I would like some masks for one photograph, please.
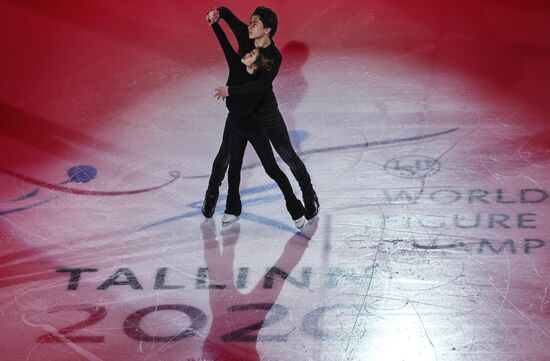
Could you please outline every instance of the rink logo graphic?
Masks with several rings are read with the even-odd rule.
[[[295,324],[297,320],[286,306],[272,302],[229,305],[217,317],[212,319],[210,328],[221,335],[215,339],[225,343],[241,343],[237,348],[243,353],[243,343],[251,343],[251,348],[246,355],[252,355],[258,342],[287,342],[290,335],[297,329],[307,336],[320,341],[343,340],[356,333],[360,336],[365,330],[354,326],[352,331],[327,326],[324,319],[336,317],[339,321],[349,317],[349,323],[343,322],[341,324],[352,324],[357,318],[357,311],[363,317],[369,317],[368,312],[361,312],[365,305],[336,303],[317,307],[303,316],[300,326],[282,334],[280,329],[268,329],[275,324],[284,321]],[[120,328],[129,338],[141,342],[166,343],[175,342],[201,335],[198,331],[208,325],[208,316],[201,308],[184,304],[157,304],[129,312]],[[72,316],[77,312],[82,314],[82,319],[59,329],[48,327],[49,333],[38,336],[37,343],[103,343],[107,338],[100,333],[105,327],[95,330],[90,330],[106,318],[111,308],[94,304],[78,304],[76,305],[62,305],[50,308],[46,312],[58,318],[65,313]],[[162,313],[172,314],[179,313],[185,318],[176,317],[173,322],[181,322],[181,327],[171,335],[164,330],[152,328],[148,323],[154,321]],[[234,321],[237,317],[244,322],[242,327],[235,328]],[[112,336],[112,328],[108,327],[108,334]],[[217,341],[211,345],[216,347]],[[119,311],[115,317],[120,317]],[[198,358],[205,361],[210,359]],[[404,306],[410,301],[405,301]]]
[[[461,230],[472,229],[536,229],[536,213],[520,213],[514,214],[492,213],[483,213],[479,212],[474,214],[468,215],[455,214],[451,215],[442,215],[426,214],[422,215],[414,214],[410,215],[396,214],[388,214],[384,215],[384,220],[387,227],[399,229],[401,225],[405,225],[410,229],[429,229],[436,230],[461,229]]]
[[[549,199],[549,193],[542,189],[522,189],[512,192],[499,189],[491,191],[477,188],[471,189],[454,189],[442,188],[431,190],[424,188],[416,191],[411,189],[383,190],[387,204],[406,204],[410,205],[415,204],[458,205],[464,206],[503,205],[509,206],[516,205],[540,205]],[[502,213],[496,211],[494,212],[473,212],[469,214],[429,214],[399,215],[385,214],[384,219],[389,226],[393,223],[400,225],[406,224],[411,228],[420,227],[434,229],[447,229],[451,228],[458,229],[536,229],[537,214],[532,212]]]
[[[198,267],[194,281],[189,285],[181,284],[170,275],[168,267],[159,267],[156,272],[151,288],[158,290],[169,290],[186,288],[190,286],[195,289],[225,289],[229,286],[225,284],[212,284],[208,282],[208,267]],[[356,286],[368,286],[372,275],[372,267],[368,266],[358,270],[351,270],[338,267],[329,267],[324,276],[323,286],[328,289],[336,288],[342,283],[352,284]],[[263,289],[272,289],[274,282],[278,278],[287,282],[298,288],[309,289],[312,285],[312,279],[313,271],[311,267],[302,267],[298,278],[276,267],[267,268],[264,275],[260,281]],[[96,287],[97,290],[106,290],[114,286],[127,286],[135,290],[144,290],[143,282],[130,268],[124,267],[116,270]],[[79,289],[81,279],[88,273],[98,272],[98,268],[59,268],[56,272],[69,274],[69,281],[66,289],[72,291]],[[248,278],[250,267],[238,267],[235,289],[246,289],[250,287]]]
[[[385,189],[383,190],[386,201],[390,204],[415,204],[423,202],[427,202],[446,205],[455,204],[480,205],[485,204],[539,204],[545,202],[549,197],[549,193],[542,189],[531,188],[529,189],[521,189],[518,191],[506,191],[502,189],[490,190],[475,188],[468,189],[452,188],[440,188],[436,189],[418,188],[418,190],[410,189]]]
[[[384,166],[385,171],[392,175],[403,178],[414,179],[426,178],[439,172],[441,168],[441,163],[436,159],[430,157],[418,155],[405,155],[389,160]]]
[[[229,286],[225,284],[212,284],[208,282],[209,272],[207,267],[199,267],[196,271],[196,276],[191,285],[184,285],[175,280],[173,275],[169,274],[169,269],[165,267],[157,268],[153,283],[149,282],[153,289],[173,290],[186,288],[190,286],[195,289],[224,290]],[[328,289],[336,288],[341,284],[352,284],[356,286],[368,286],[373,270],[369,265],[359,270],[348,270],[338,267],[330,267],[322,277],[324,278],[323,286]],[[313,272],[312,267],[302,267],[299,277],[291,275],[287,272],[276,267],[267,268],[264,275],[259,281],[263,289],[272,289],[276,279],[281,279],[300,289],[311,289]],[[136,290],[144,290],[142,280],[129,268],[118,268],[96,287],[97,290],[106,290],[114,286],[126,286]],[[75,290],[79,289],[81,279],[85,274],[99,272],[97,268],[59,268],[56,272],[69,274],[67,290]],[[238,267],[235,289],[249,289],[249,267]],[[90,284],[89,279],[85,283]]]
[[[37,186],[36,188],[29,192],[18,196],[7,201],[18,205],[9,209],[0,209],[0,216],[28,210],[35,207],[43,205],[57,199],[62,195],[50,196],[46,199],[36,200],[42,189],[46,189],[50,191],[74,195],[97,196],[116,196],[131,195],[148,192],[162,188],[171,184],[180,178],[180,174],[177,170],[169,172],[171,179],[160,185],[147,188],[119,191],[106,191],[90,190],[68,187],[67,184],[72,183],[85,184],[93,181],[98,176],[98,171],[94,166],[88,165],[79,165],[71,167],[67,171],[67,178],[63,181],[56,184],[27,176],[8,169],[0,168],[0,172],[19,180]]]
[[[436,240],[432,241],[428,244],[421,244],[413,241],[413,246],[415,249],[434,250],[461,250],[468,253],[487,254],[516,254],[520,253],[527,254],[532,254],[535,249],[544,247],[546,243],[544,240],[538,239],[527,239],[519,240],[507,239],[502,242],[491,241],[483,238],[481,241],[477,242],[453,241],[446,241]]]

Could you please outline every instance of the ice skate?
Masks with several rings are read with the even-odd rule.
[[[203,215],[207,218],[211,218],[214,214],[219,194],[207,190],[205,196],[201,210]]]
[[[230,214],[224,213],[224,215],[222,217],[222,227],[227,227],[236,222],[239,218],[238,216]]]
[[[318,198],[316,194],[314,192],[313,196],[309,197],[304,197],[305,214],[306,220],[310,220],[317,216],[320,206]]]
[[[299,218],[294,220],[295,226],[300,230],[302,230],[306,222],[306,220],[304,216],[302,216]]]

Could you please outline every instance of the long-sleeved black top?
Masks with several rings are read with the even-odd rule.
[[[226,105],[229,111],[230,118],[240,130],[246,133],[252,133],[256,132],[261,128],[261,124],[251,116],[257,112],[258,105],[263,95],[261,92],[241,95],[237,94],[231,94],[226,99]],[[218,23],[213,23],[212,27],[219,41],[228,64],[229,72],[227,83],[228,86],[238,86],[249,83],[259,78],[259,74],[251,74],[246,70],[246,66],[241,61],[241,56],[234,50],[221,27]]]
[[[268,47],[272,47],[272,52],[275,56],[274,63],[271,71],[263,71],[256,80],[248,82],[244,84],[234,85],[229,85],[228,90],[230,96],[237,95],[247,95],[260,93],[263,94],[259,106],[260,109],[268,109],[270,108],[277,109],[277,102],[272,87],[272,83],[278,72],[283,58],[272,40]],[[255,48],[254,40],[248,38],[248,26],[240,20],[228,9],[224,7],[219,7],[220,18],[224,20],[229,26],[237,39],[239,48],[238,53],[241,57]]]

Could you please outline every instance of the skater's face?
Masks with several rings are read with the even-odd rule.
[[[248,67],[252,67],[254,63],[257,59],[259,54],[259,50],[256,48],[250,52],[244,55],[244,57],[240,61]]]
[[[250,22],[248,26],[248,30],[249,38],[251,39],[255,39],[260,38],[264,36],[269,36],[270,30],[272,29],[268,28],[265,28],[259,16],[258,15],[254,15],[250,18]]]

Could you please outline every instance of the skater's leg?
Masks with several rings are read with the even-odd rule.
[[[231,124],[229,114],[226,120],[223,134],[222,138],[222,142],[213,163],[211,175],[209,181],[209,189],[216,191],[218,191],[224,178],[229,164],[230,158],[231,130]]]
[[[261,114],[266,125],[267,134],[273,146],[281,158],[289,167],[300,186],[306,209],[306,218],[311,219],[317,215],[319,207],[319,202],[312,185],[310,176],[304,164],[295,151],[291,143],[287,128],[279,111]]]
[[[266,134],[264,129],[262,131],[249,138],[251,143],[259,157],[262,164],[266,172],[278,185],[284,196],[287,208],[293,220],[298,220],[304,216],[304,209],[302,203],[296,198],[291,185],[287,177],[277,164]],[[296,224],[300,229],[301,225]]]
[[[230,121],[228,116],[226,120],[221,144],[212,166],[211,176],[210,176],[208,188],[206,192],[202,208],[202,213],[206,218],[210,218],[214,213],[219,194],[219,188],[222,182],[228,167],[230,159],[230,148],[231,140]]]
[[[245,150],[246,149],[247,141],[246,137],[239,131],[235,125],[231,125],[231,137],[230,158],[228,176],[228,193],[225,213],[231,215],[238,216],[241,214],[242,208],[239,190],[242,164]]]

